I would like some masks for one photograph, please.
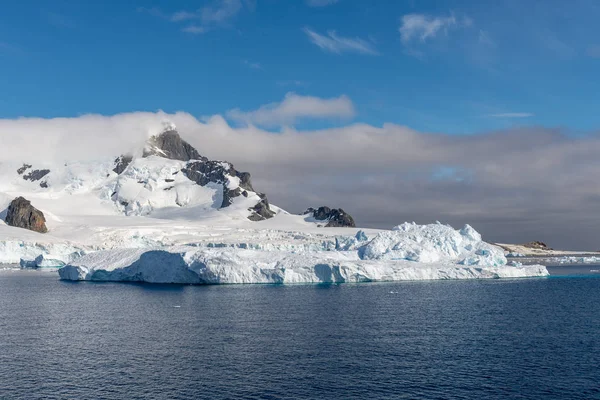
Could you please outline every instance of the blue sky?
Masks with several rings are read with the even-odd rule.
[[[186,111],[197,117],[219,114],[232,118],[234,108],[244,115],[231,123],[257,122],[246,114],[267,104],[283,102],[289,92],[296,93],[298,101],[289,107],[305,109],[305,114],[264,125],[271,130],[290,123],[301,129],[327,127],[359,122],[380,126],[386,122],[404,125],[420,131],[447,133],[475,133],[520,126],[559,127],[575,133],[594,131],[600,124],[600,114],[596,111],[600,82],[597,76],[600,65],[600,2],[592,0],[556,1],[513,0],[495,1],[231,0],[186,1],[35,1],[5,2],[0,21],[0,118],[33,117],[69,117],[87,113],[112,114],[135,111]],[[338,104],[318,103],[318,99],[338,99]],[[306,106],[304,95],[316,100]]]

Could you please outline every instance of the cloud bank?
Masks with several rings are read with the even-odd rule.
[[[399,125],[387,124],[380,127],[358,124],[332,129],[309,131],[286,130],[282,133],[273,133],[255,127],[233,128],[222,116],[214,116],[202,122],[184,111],[175,114],[135,112],[111,116],[87,115],[75,118],[0,120],[0,159],[4,162],[29,162],[39,165],[45,162],[88,159],[117,155],[140,147],[148,136],[158,131],[164,118],[176,123],[182,135],[204,155],[233,162],[239,169],[250,171],[256,188],[267,193],[272,202],[292,212],[299,212],[310,206],[328,205],[347,209],[362,226],[388,228],[405,220],[423,223],[439,220],[458,226],[468,222],[483,233],[487,240],[521,242],[532,240],[543,240],[556,247],[593,250],[600,248],[600,225],[596,219],[600,195],[597,182],[600,171],[597,155],[600,151],[600,134],[575,137],[559,130],[534,127],[461,136],[416,131]]]

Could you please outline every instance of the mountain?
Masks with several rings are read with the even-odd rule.
[[[440,224],[425,226],[402,224],[390,231],[356,228],[352,217],[341,209],[322,207],[307,210],[304,215],[293,215],[269,203],[267,196],[254,188],[250,173],[239,171],[229,162],[209,159],[182,138],[173,123],[165,122],[163,128],[132,153],[115,154],[111,157],[58,163],[43,159],[25,160],[18,165],[0,161],[0,264],[17,263],[26,268],[59,268],[62,279],[107,280],[184,283],[261,283],[350,282],[414,279],[461,279],[536,276],[547,276],[546,268],[508,266],[502,250],[483,242],[477,232],[467,226],[459,231]]]
[[[115,158],[111,165],[107,162],[74,162],[48,167],[35,167],[31,161],[16,168],[12,177],[13,188],[23,192],[44,192],[55,197],[84,193],[94,193],[104,202],[111,202],[114,210],[129,216],[172,214],[174,209],[188,209],[187,218],[201,217],[201,213],[212,210],[222,210],[236,218],[241,214],[253,222],[271,218],[275,215],[265,194],[256,191],[253,187],[250,173],[237,171],[230,162],[210,160],[181,138],[174,124],[166,122],[162,131],[148,139],[139,156],[124,154]]]

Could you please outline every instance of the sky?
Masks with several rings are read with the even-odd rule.
[[[139,132],[163,118],[175,120],[183,136],[207,156],[227,160],[253,174],[255,187],[266,192],[272,202],[294,212],[323,204],[346,209],[363,226],[388,228],[407,220],[422,223],[438,220],[458,226],[469,222],[489,240],[509,242],[544,240],[555,247],[600,250],[600,218],[596,217],[600,192],[597,188],[600,114],[597,109],[600,80],[596,78],[600,64],[600,2],[593,0],[415,1],[314,0],[102,1],[24,1],[3,3],[0,19],[0,130],[2,160],[23,159],[39,150],[39,157],[63,157],[69,154],[92,157],[115,150],[118,144],[133,143]],[[115,146],[101,145],[110,140]]]

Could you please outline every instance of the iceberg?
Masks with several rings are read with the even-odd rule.
[[[267,250],[234,246],[201,246],[196,245],[104,250],[85,255],[58,270],[63,280],[112,281],[193,284],[225,284],[274,283],[281,284],[304,283],[336,283],[417,280],[458,279],[483,279],[541,277],[549,275],[545,266],[508,265],[502,250],[482,241],[480,234],[468,225],[458,231],[441,224],[426,225],[404,224],[391,231],[383,231],[369,239],[365,233],[360,231],[344,240],[338,237],[336,249],[314,251],[304,248],[297,251],[277,250]]]
[[[300,254],[231,248],[214,249],[172,248],[168,249],[128,249],[101,251],[87,255],[58,270],[60,277],[65,280],[110,281],[193,284],[239,284],[274,283],[281,284],[304,283],[337,283],[414,280],[459,279],[488,279],[548,276],[545,266],[470,266],[435,263],[417,263],[405,260],[386,260],[382,261],[362,260],[340,252],[319,252]]]
[[[359,254],[362,259],[377,260],[406,260],[425,263],[440,262],[450,262],[465,265],[477,265],[500,266],[507,264],[507,260],[502,249],[482,241],[481,235],[469,225],[465,225],[461,230],[454,230],[451,226],[439,224],[418,225],[413,222],[396,226],[390,231],[381,232],[371,241],[359,249]]]
[[[0,264],[19,264],[25,268],[50,267],[59,267],[63,266],[86,252],[83,248],[74,245],[70,243],[61,242],[57,243],[42,243],[17,240],[0,240]]]

